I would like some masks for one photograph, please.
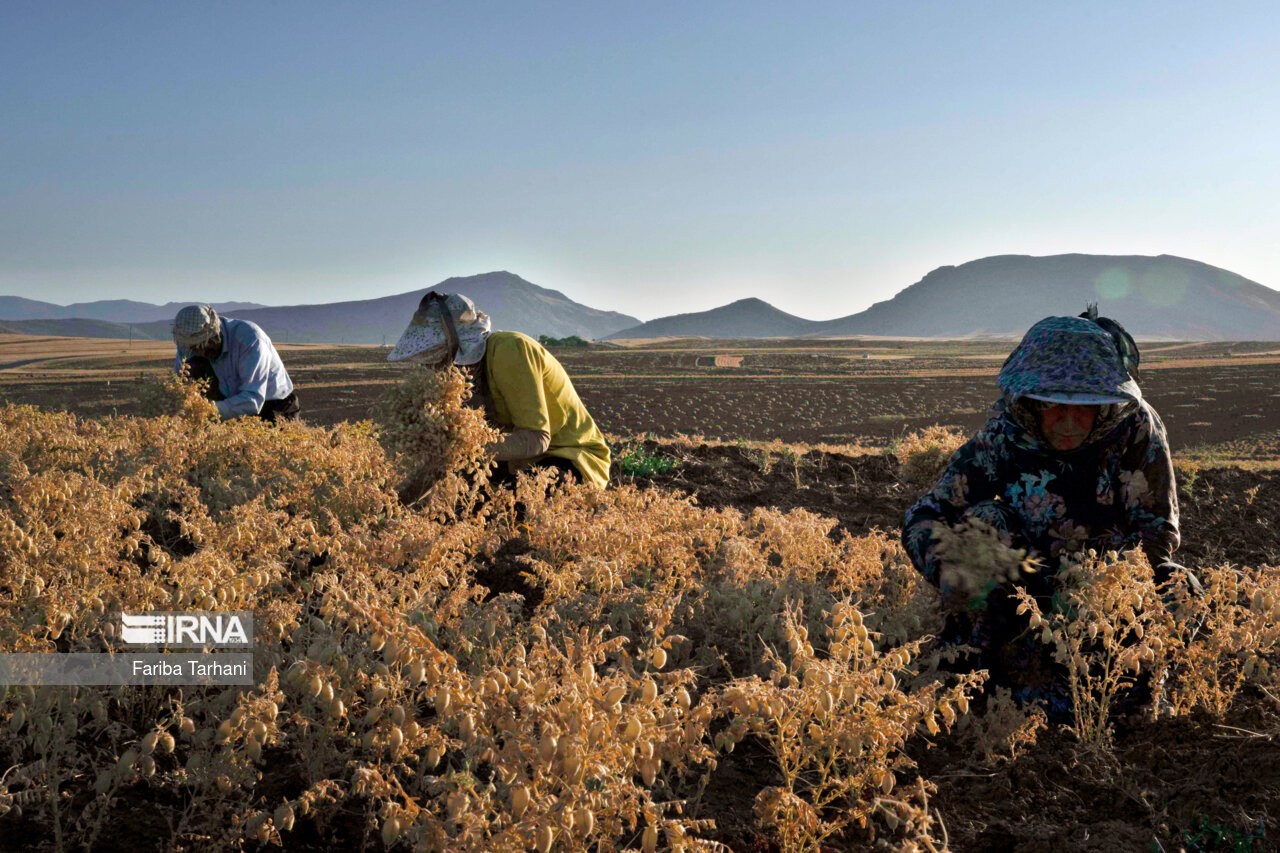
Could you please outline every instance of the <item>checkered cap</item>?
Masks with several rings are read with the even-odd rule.
[[[176,343],[188,349],[200,346],[218,335],[220,328],[219,318],[214,308],[210,305],[188,305],[179,310],[172,324],[172,334]]]

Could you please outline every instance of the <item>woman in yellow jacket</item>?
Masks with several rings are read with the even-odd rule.
[[[489,420],[504,431],[504,438],[495,448],[498,461],[507,463],[509,472],[529,466],[558,468],[575,480],[603,487],[608,483],[611,458],[607,443],[576,392],[561,363],[540,344],[520,332],[491,331],[489,317],[476,309],[470,298],[457,294],[443,294],[432,291],[425,294],[407,329],[387,359],[391,361],[414,360],[440,369],[451,363],[470,371]]]

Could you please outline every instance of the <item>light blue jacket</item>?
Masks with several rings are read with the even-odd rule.
[[[266,401],[283,399],[293,392],[293,385],[277,352],[268,336],[258,325],[250,321],[220,318],[223,346],[221,354],[210,362],[225,399],[215,403],[222,418],[259,414]],[[184,361],[195,353],[178,345],[174,366],[175,373],[180,371]]]

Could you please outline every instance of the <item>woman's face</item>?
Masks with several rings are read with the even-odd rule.
[[[1095,405],[1052,403],[1042,403],[1040,409],[1040,423],[1041,431],[1052,448],[1059,451],[1067,451],[1076,449],[1082,445],[1094,426],[1099,407]]]

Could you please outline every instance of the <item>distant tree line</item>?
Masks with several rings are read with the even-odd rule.
[[[561,338],[557,338],[545,334],[539,335],[538,340],[543,346],[550,347],[584,347],[589,345],[589,342],[576,335]]]

